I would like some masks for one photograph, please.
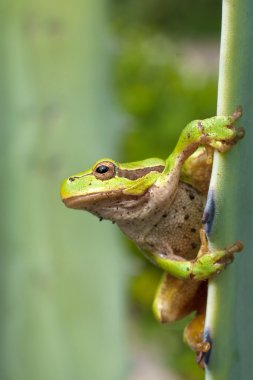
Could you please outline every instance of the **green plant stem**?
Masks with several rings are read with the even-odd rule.
[[[214,190],[215,208],[215,218],[210,240],[210,244],[213,249],[230,245],[237,240],[243,241],[245,248],[242,254],[237,254],[234,263],[223,273],[209,283],[206,325],[213,340],[213,348],[206,372],[206,380],[233,380],[237,379],[246,380],[253,378],[253,362],[252,358],[253,350],[253,300],[252,296],[253,280],[252,272],[253,262],[252,248],[253,244],[253,207],[252,196],[253,182],[252,178],[253,154],[252,142],[253,138],[253,33],[252,23],[253,17],[253,2],[249,0],[223,0],[223,9],[218,97],[218,114],[230,114],[240,104],[243,108],[244,115],[239,122],[246,129],[246,137],[230,152],[224,155],[215,153],[214,166],[210,188]]]

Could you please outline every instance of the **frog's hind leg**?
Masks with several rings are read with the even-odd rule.
[[[196,294],[193,302],[195,306],[196,314],[194,318],[188,323],[184,330],[184,340],[188,345],[196,354],[196,360],[200,367],[203,369],[208,362],[212,346],[212,343],[208,331],[205,331],[206,308],[207,296],[207,281],[201,283],[201,287]]]
[[[161,323],[169,323],[183,318],[195,310],[196,314],[194,319],[189,322],[184,331],[184,340],[196,354],[196,360],[202,368],[207,354],[211,348],[211,344],[203,339],[205,319],[207,292],[207,281],[198,282],[190,280],[181,280],[174,277],[167,273],[165,273],[157,290],[156,296],[153,305],[153,310],[156,317]]]
[[[200,192],[206,195],[208,190],[211,175],[213,159],[213,154],[214,150],[210,147],[206,146],[207,147],[200,147],[185,161],[180,175],[180,179],[184,182],[188,183]]]
[[[179,279],[172,276],[168,273],[164,273],[164,274],[158,287],[153,305],[153,312],[158,320],[163,323],[169,323],[183,318],[193,311],[197,311],[202,309],[203,305],[206,301],[206,286],[207,282],[193,281],[189,279],[185,280]]]
[[[184,340],[188,345],[196,354],[196,361],[202,369],[208,362],[208,358],[210,355],[212,344],[209,336],[204,337],[206,334],[204,332],[206,313],[204,309],[202,312],[197,312],[195,318],[188,323],[184,330]]]

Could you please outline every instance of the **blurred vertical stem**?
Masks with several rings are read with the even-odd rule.
[[[106,49],[108,43],[106,13],[106,1],[29,0],[11,1],[1,0],[0,7],[1,31],[0,37],[1,119],[1,228],[1,257],[0,372],[1,380],[80,380],[84,379],[101,380],[118,380],[122,378],[125,370],[123,291],[123,257],[119,255],[115,228],[108,224],[98,225],[98,220],[91,216],[67,210],[60,201],[59,188],[64,177],[83,169],[99,156],[113,154],[117,137],[111,103],[110,78],[110,66]]]
[[[210,244],[213,249],[230,245],[237,240],[242,240],[245,246],[243,253],[236,255],[234,264],[227,268],[225,272],[211,281],[209,285],[206,326],[209,330],[214,343],[209,364],[206,373],[206,380],[224,380],[249,379],[253,378],[253,303],[252,299],[253,279],[252,273],[253,263],[253,234],[252,230],[253,222],[253,177],[252,173],[253,157],[253,93],[253,30],[252,26],[253,14],[253,0],[223,0],[223,11],[218,98],[218,114],[230,114],[240,104],[243,108],[244,114],[238,124],[243,125],[246,131],[246,136],[233,150],[226,154],[215,153],[214,168],[210,188],[214,190],[215,210],[215,216],[214,223],[210,238]]]

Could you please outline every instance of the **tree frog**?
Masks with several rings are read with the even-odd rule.
[[[231,116],[217,116],[202,120],[196,120],[189,123],[182,132],[174,150],[167,159],[153,158],[131,163],[122,164],[108,158],[100,159],[88,170],[71,176],[64,181],[61,188],[61,197],[67,207],[89,211],[101,219],[108,219],[117,224],[120,229],[141,248],[147,258],[165,271],[157,291],[153,306],[155,316],[162,322],[172,322],[184,317],[192,311],[196,311],[196,317],[186,328],[184,333],[186,342],[196,351],[199,363],[210,348],[207,342],[203,341],[203,332],[206,298],[207,280],[222,271],[233,259],[233,254],[242,250],[242,244],[237,242],[231,246],[215,251],[209,250],[206,234],[202,220],[203,211],[205,206],[211,171],[213,151],[226,152],[244,136],[243,129],[233,127],[234,123],[241,115],[242,111],[239,107]]]

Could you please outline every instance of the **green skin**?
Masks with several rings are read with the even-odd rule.
[[[240,243],[229,248],[212,252],[208,250],[193,259],[185,259],[185,254],[176,255],[172,248],[173,244],[164,241],[162,250],[156,247],[156,236],[154,231],[150,229],[150,225],[157,221],[158,229],[160,224],[162,229],[166,227],[159,222],[165,209],[172,208],[179,188],[183,166],[186,160],[201,146],[224,152],[230,149],[243,135],[242,130],[234,128],[233,123],[242,115],[239,108],[232,116],[218,116],[202,120],[193,121],[185,127],[173,152],[165,161],[155,158],[132,163],[120,164],[110,159],[99,160],[88,170],[68,178],[63,183],[61,189],[61,196],[66,206],[89,211],[101,218],[109,219],[118,224],[121,229],[145,251],[148,258],[158,266],[170,274],[180,279],[205,280],[222,271],[228,263],[232,261],[233,253],[241,249]],[[108,168],[107,172],[101,173],[97,172],[107,170],[101,166]],[[153,236],[153,243],[150,242],[150,236]]]
[[[203,367],[205,354],[210,349],[210,345],[203,341],[203,334],[205,315],[206,293],[206,280],[222,271],[233,259],[233,254],[242,250],[242,244],[238,242],[228,248],[212,251],[208,247],[207,240],[201,222],[205,205],[211,170],[213,149],[226,153],[244,134],[242,130],[234,128],[233,123],[243,114],[239,108],[230,116],[219,116],[191,122],[184,129],[174,150],[166,161],[154,158],[132,163],[120,164],[110,159],[99,160],[88,170],[68,178],[63,183],[61,189],[61,197],[67,207],[89,211],[102,219],[107,219],[117,224],[122,231],[141,248],[148,259],[165,271],[157,291],[153,306],[154,314],[159,321],[166,323],[180,319],[196,310],[196,316],[185,329],[184,337],[189,346],[196,352],[199,365]]]

